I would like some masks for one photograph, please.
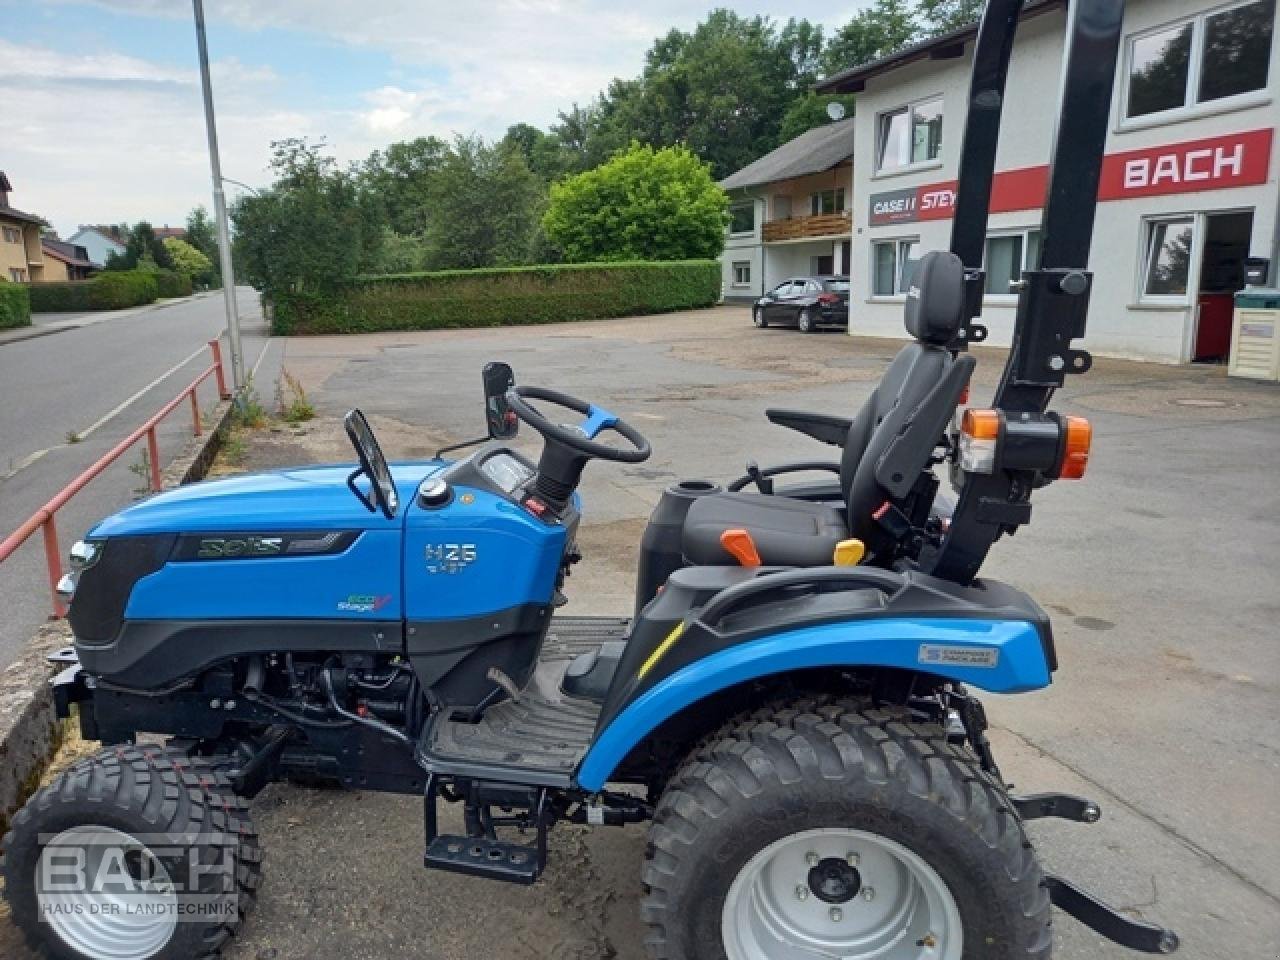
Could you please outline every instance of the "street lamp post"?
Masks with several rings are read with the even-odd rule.
[[[244,364],[236,299],[234,273],[230,244],[229,228],[223,187],[209,68],[204,16],[202,0],[193,0],[202,88],[213,188],[214,210],[218,233],[219,250],[230,350],[233,383],[238,396],[245,383]]]

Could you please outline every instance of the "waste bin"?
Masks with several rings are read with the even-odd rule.
[[[1228,374],[1235,377],[1280,381],[1280,288],[1249,287],[1236,293],[1235,300]]]

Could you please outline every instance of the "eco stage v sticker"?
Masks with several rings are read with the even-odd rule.
[[[369,613],[379,611],[391,603],[393,595],[373,595],[351,594],[345,600],[337,602],[337,610],[341,612]]]
[[[983,668],[994,668],[998,666],[999,652],[998,648],[924,644],[919,647],[918,663],[929,665],[961,666]]]

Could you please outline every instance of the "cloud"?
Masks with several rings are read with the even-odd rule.
[[[213,67],[223,165],[227,175],[255,184],[265,180],[270,141],[291,136],[325,136],[341,161],[355,161],[399,138],[460,133],[499,137],[512,122],[550,125],[560,110],[591,100],[613,77],[638,75],[649,43],[672,27],[689,28],[716,4],[655,0],[641,5],[608,0],[492,0],[483,6],[427,0],[386,0],[354,6],[347,0],[205,0],[210,41],[216,53],[241,31],[267,31],[279,55],[267,64],[220,58]],[[175,221],[210,194],[198,78],[193,63],[189,69],[111,50],[107,32],[97,53],[71,54],[43,45],[0,39],[0,129],[7,131],[3,162],[15,184],[13,203],[40,212],[65,231],[79,222],[148,219]],[[87,6],[110,12],[123,33],[134,18],[190,22],[190,5],[172,0],[44,0],[58,18],[71,22]],[[315,51],[326,47],[353,50],[386,66],[350,77],[346,93]],[[866,0],[840,5],[803,0],[791,7],[769,0],[779,21],[791,15],[834,24],[846,21]]]
[[[63,234],[73,231],[79,223],[148,220],[177,223],[196,202],[210,203],[211,190],[198,73],[119,54],[68,55],[45,47],[0,40],[0,128],[6,131],[2,161],[14,184],[13,205],[48,217]],[[233,59],[219,62],[212,69],[219,94],[220,128],[224,156],[253,167],[244,178],[260,179],[266,160],[266,146],[280,129],[317,134],[307,113],[270,105],[267,96],[276,77],[270,68],[247,67]]]

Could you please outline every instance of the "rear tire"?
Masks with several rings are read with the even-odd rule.
[[[816,333],[817,327],[810,310],[806,308],[800,312],[798,320],[798,329],[804,333]]]
[[[5,892],[14,921],[33,948],[50,956],[72,960],[108,956],[140,960],[215,957],[252,907],[260,880],[261,852],[246,800],[235,794],[225,774],[215,763],[156,745],[109,747],[63,772],[50,785],[38,791],[14,817],[3,843]],[[56,848],[59,836],[67,843],[84,844],[85,861],[94,864],[97,850],[106,851],[98,867],[88,866],[88,875],[110,877],[114,865],[125,864],[132,889],[121,914],[104,909],[113,893],[76,889],[64,893],[39,891],[37,877],[46,848]],[[196,875],[196,889],[186,890],[183,880]],[[162,915],[176,917],[176,922],[161,923]],[[146,913],[154,913],[148,927]]]
[[[753,324],[758,328],[765,328],[768,324],[761,307],[757,307],[753,307],[752,314]]]
[[[664,960],[765,960],[802,955],[950,960],[1047,960],[1051,953],[1050,902],[1035,855],[1001,787],[986,775],[971,752],[949,743],[938,726],[905,722],[899,714],[851,702],[795,701],[735,721],[692,754],[668,784],[658,804],[647,843],[642,910],[650,956]],[[846,879],[833,891],[819,882],[833,869]],[[839,866],[847,858],[855,870]]]

